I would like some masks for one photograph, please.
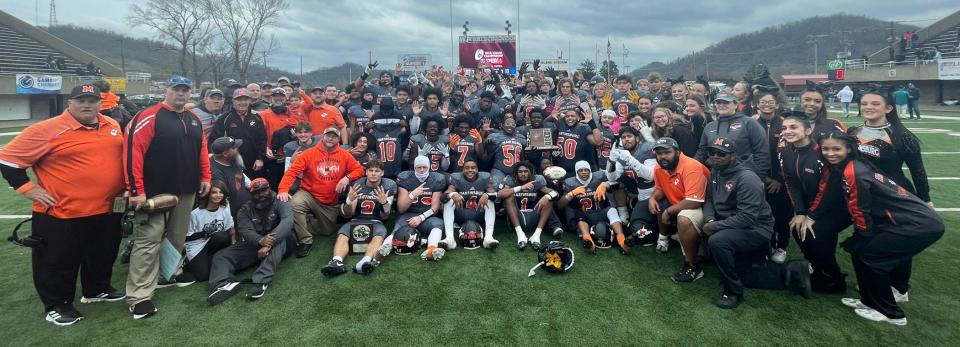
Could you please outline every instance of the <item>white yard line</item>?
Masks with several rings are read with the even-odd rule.
[[[0,133],[0,136],[14,136],[19,134],[22,132],[8,132],[4,133]]]
[[[928,180],[960,180],[960,177],[928,177]]]
[[[24,219],[29,218],[32,216],[30,215],[0,215],[0,219]]]
[[[926,155],[953,155],[960,154],[960,152],[921,152],[921,154]]]

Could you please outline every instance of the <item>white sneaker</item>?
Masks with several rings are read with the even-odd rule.
[[[869,309],[869,307],[862,303],[860,299],[852,298],[842,298],[841,301],[842,304],[848,307],[856,309]]]
[[[560,238],[562,235],[564,230],[562,228],[558,227],[557,227],[553,230],[553,234],[554,238]]]
[[[892,287],[891,286],[891,290],[896,303],[904,303],[909,302],[909,292],[906,292],[901,294],[896,288]]]
[[[442,243],[446,246],[440,248],[444,248],[447,250],[452,250],[456,248],[457,246],[456,239],[452,236],[450,236],[440,241],[440,243]]]
[[[860,316],[866,319],[877,322],[883,322],[899,326],[903,326],[907,325],[907,320],[904,318],[892,319],[877,311],[870,308],[858,309],[855,309],[855,313]]]
[[[769,259],[775,263],[781,264],[785,262],[787,255],[787,254],[786,250],[778,248],[770,255]]]
[[[426,260],[440,261],[442,258],[445,254],[445,249],[439,247],[434,250],[432,255],[428,255],[428,251],[425,250],[421,255],[421,259]]]
[[[656,244],[656,251],[660,253],[664,253],[668,252],[669,248],[670,240],[670,236],[660,234]]]
[[[483,243],[483,247],[489,249],[494,249],[498,247],[500,242],[492,237],[488,237],[490,238],[484,238]]]

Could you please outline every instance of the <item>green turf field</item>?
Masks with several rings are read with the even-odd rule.
[[[495,252],[454,250],[438,263],[420,261],[419,256],[391,257],[370,276],[348,274],[332,279],[322,277],[319,270],[329,260],[333,241],[321,238],[315,251],[307,258],[286,260],[263,299],[249,303],[241,294],[215,308],[206,305],[206,283],[180,288],[159,289],[154,299],[160,313],[144,321],[132,321],[124,303],[75,304],[87,319],[69,327],[57,327],[44,321],[42,307],[32,286],[29,251],[6,243],[0,244],[0,263],[7,265],[0,272],[0,340],[5,345],[171,345],[280,344],[288,342],[316,345],[454,344],[459,345],[642,345],[954,345],[960,326],[960,282],[952,271],[960,266],[960,239],[955,231],[960,224],[960,210],[942,213],[949,227],[943,239],[915,259],[910,302],[903,305],[910,323],[903,327],[865,321],[839,302],[841,295],[820,295],[810,301],[788,291],[747,290],[745,303],[733,311],[717,309],[712,302],[720,292],[718,272],[707,264],[705,278],[692,284],[678,285],[669,279],[681,263],[680,249],[675,244],[667,255],[658,254],[651,248],[640,248],[627,257],[610,248],[593,257],[575,245],[576,264],[569,274],[553,276],[542,272],[534,278],[526,278],[527,270],[537,262],[535,252],[514,250],[514,236],[500,220],[497,236],[503,246]],[[949,133],[960,134],[960,113],[929,113],[956,118],[906,121],[908,127],[948,130],[944,132],[917,131],[926,152],[954,152],[924,155],[928,173],[932,178],[960,176],[960,138]],[[960,208],[960,180],[931,180],[933,199],[938,208]],[[5,187],[0,192],[0,215],[29,214],[28,202]],[[837,253],[844,270],[850,274],[848,296],[856,296],[849,256],[841,251]],[[113,283],[122,290],[127,270],[117,263]],[[0,235],[6,235],[17,220],[0,219]],[[791,243],[789,258],[802,258],[800,251]],[[568,233],[563,239],[573,246],[575,237]],[[359,258],[346,259],[351,267]],[[0,136],[0,144],[12,137]]]

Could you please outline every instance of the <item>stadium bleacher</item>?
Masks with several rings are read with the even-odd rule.
[[[86,63],[78,62],[46,45],[22,34],[0,23],[0,75],[7,75],[21,73],[41,73],[67,75],[73,75],[78,68],[85,69]],[[49,57],[63,59],[65,69],[52,68],[47,63]]]
[[[905,56],[905,60],[909,61],[914,60],[928,60],[929,58],[924,56],[929,52],[933,52],[938,49],[943,58],[955,58],[960,57],[960,47],[957,46],[960,38],[960,24],[939,34],[932,38],[920,37],[919,42],[917,46],[907,50]]]

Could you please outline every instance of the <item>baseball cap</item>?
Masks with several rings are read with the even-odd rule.
[[[335,126],[331,126],[327,128],[326,128],[324,132],[324,134],[331,133],[333,133],[337,135],[338,137],[340,134],[340,133],[339,129]]]
[[[323,91],[325,90],[325,87],[323,86],[315,86],[310,89],[310,92],[313,92],[318,90]]]
[[[215,95],[225,96],[223,91],[219,89],[213,88],[214,89],[209,89],[206,93],[206,95],[207,97]]]
[[[716,96],[715,100],[721,100],[731,102],[736,102],[737,100],[736,96],[732,94],[726,93],[720,93]]]
[[[170,80],[168,86],[172,88],[174,87],[181,86],[181,85],[186,86],[189,88],[191,85],[191,81],[188,79],[182,76],[173,76]]]
[[[239,82],[233,79],[231,79],[227,78],[229,79],[224,79],[220,84],[224,86],[231,87],[238,87],[242,86]]]
[[[250,193],[255,193],[264,190],[269,190],[270,188],[269,182],[264,178],[257,178],[250,182],[249,189]]]
[[[239,139],[234,139],[230,137],[220,137],[213,141],[213,143],[211,146],[211,151],[215,154],[221,154],[230,149],[234,148],[238,148],[242,145],[243,141]]]
[[[719,137],[708,147],[714,149],[721,151],[725,153],[732,153],[736,152],[736,147],[734,142],[724,137]]]
[[[679,149],[679,146],[677,142],[673,139],[669,137],[660,137],[656,142],[654,146],[654,149],[663,148],[670,148]]]
[[[244,97],[251,98],[250,92],[245,88],[239,88],[233,91],[233,99],[236,99],[240,97]]]
[[[615,112],[612,110],[606,109],[601,112],[601,116],[606,116],[615,117],[617,116]]]
[[[287,92],[282,88],[273,88],[271,91],[271,96],[280,95],[287,96]]]
[[[282,76],[278,78],[277,82],[278,84],[282,82],[280,81],[286,81],[288,84],[290,81],[290,79],[289,78],[285,76]]]
[[[96,99],[100,99],[100,89],[94,85],[90,84],[85,84],[83,85],[75,86],[71,91],[69,99],[78,99],[82,97],[95,97]]]

